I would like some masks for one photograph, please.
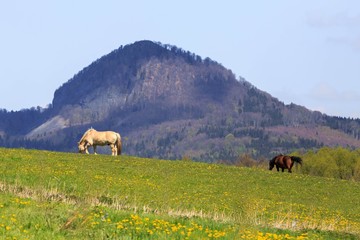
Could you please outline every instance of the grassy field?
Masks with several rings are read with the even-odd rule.
[[[295,168],[293,174],[272,172],[265,169],[243,168],[223,165],[199,163],[188,161],[170,161],[139,158],[128,156],[114,157],[103,155],[87,155],[18,149],[0,149],[0,238],[7,239],[360,239],[360,200],[359,182],[323,178],[297,174]]]

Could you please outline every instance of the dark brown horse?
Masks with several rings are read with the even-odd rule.
[[[290,173],[292,172],[291,169],[293,166],[295,161],[301,165],[302,163],[302,159],[299,157],[295,156],[291,156],[283,155],[282,154],[274,157],[269,163],[269,170],[271,170],[276,166],[278,172],[281,167],[283,173],[285,169],[288,169],[289,174]]]

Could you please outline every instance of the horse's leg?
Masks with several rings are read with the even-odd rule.
[[[117,150],[115,144],[110,144],[110,147],[112,152],[112,156],[116,156],[116,152]]]
[[[84,149],[86,154],[89,154],[88,147],[90,146],[88,142],[87,141],[84,145]]]
[[[96,149],[96,145],[93,145],[94,154],[97,155]]]
[[[279,171],[279,166],[276,166],[278,173]]]
[[[117,147],[114,143],[114,156],[115,156],[119,155],[117,153]]]
[[[289,167],[288,168],[288,172],[291,173],[292,173],[292,170],[291,170],[293,166],[293,164],[295,163],[291,162]]]

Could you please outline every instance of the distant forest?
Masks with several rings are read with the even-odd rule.
[[[301,149],[318,149],[325,146],[316,136],[309,137],[305,134],[298,136],[281,129],[275,134],[269,130],[280,126],[289,129],[300,127],[315,129],[320,126],[340,131],[331,134],[344,133],[352,137],[347,143],[360,139],[360,119],[354,119],[328,116],[319,112],[313,112],[295,104],[286,105],[275,98],[253,86],[242,78],[237,79],[232,72],[209,58],[202,58],[195,54],[172,45],[143,41],[123,46],[98,59],[77,73],[55,91],[53,102],[45,109],[37,107],[15,111],[0,110],[0,146],[16,148],[28,148],[76,152],[76,144],[86,129],[92,127],[99,129],[119,129],[123,137],[124,153],[131,155],[169,159],[191,158],[192,160],[212,162],[225,161],[235,163],[244,153],[256,159],[267,158],[276,153],[293,151]],[[69,122],[69,126],[56,132],[47,129],[31,139],[26,137],[30,132],[56,116],[61,116]],[[182,91],[174,90],[176,81],[181,87]],[[100,96],[103,91],[111,93],[106,97]],[[54,134],[62,140],[54,141]],[[348,136],[342,138],[348,140]]]

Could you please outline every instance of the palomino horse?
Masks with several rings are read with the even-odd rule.
[[[276,166],[278,172],[281,167],[283,173],[284,171],[284,169],[288,169],[289,174],[290,173],[292,172],[291,169],[293,166],[295,161],[301,165],[302,164],[302,160],[300,157],[294,156],[290,156],[282,155],[282,154],[274,157],[269,163],[269,170],[271,170]]]
[[[107,145],[111,146],[112,156],[121,155],[122,147],[121,138],[120,134],[112,131],[96,131],[95,129],[91,128],[85,132],[83,136],[78,143],[78,148],[80,153],[84,153],[89,154],[88,149],[88,147],[93,146],[94,152],[94,154],[98,154],[96,152],[96,146],[103,146]]]

